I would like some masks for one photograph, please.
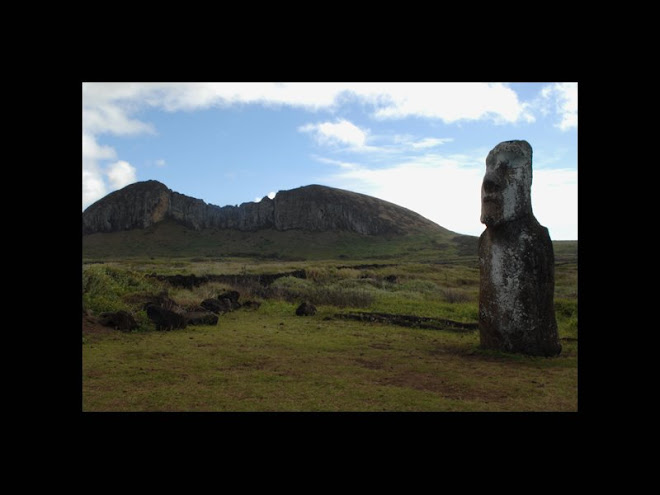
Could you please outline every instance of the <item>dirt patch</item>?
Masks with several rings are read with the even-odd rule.
[[[392,347],[390,344],[386,343],[371,343],[373,344],[369,344],[369,347],[376,349],[387,350],[392,349]]]
[[[385,369],[386,365],[381,361],[373,360],[369,360],[361,358],[358,358],[354,361],[361,366],[370,369]]]
[[[426,373],[412,372],[406,372],[382,378],[378,382],[380,385],[393,386],[431,392],[440,395],[446,399],[459,400],[471,400],[492,402],[505,401],[508,397],[503,392],[484,389],[477,390],[464,385],[448,382],[440,375]]]

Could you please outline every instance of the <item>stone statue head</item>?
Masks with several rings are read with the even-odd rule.
[[[481,197],[482,206],[481,211],[481,222],[488,227],[494,227],[532,214],[531,197],[532,171],[532,149],[528,142],[520,140],[502,142],[490,151],[486,159],[486,173],[482,184]]]

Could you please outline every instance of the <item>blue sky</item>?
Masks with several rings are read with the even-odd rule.
[[[83,209],[108,193],[137,181],[157,179],[173,190],[220,206],[241,204],[304,185],[321,184],[367,194],[407,207],[451,230],[462,234],[479,235],[486,228],[479,223],[480,191],[487,153],[502,140],[525,139],[533,146],[533,176],[532,197],[534,213],[554,239],[577,239],[577,83],[83,83]]]

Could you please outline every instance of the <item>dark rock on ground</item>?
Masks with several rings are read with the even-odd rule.
[[[144,307],[146,310],[147,305],[151,304],[177,313],[182,314],[185,312],[175,301],[168,296],[166,292],[163,292],[158,295],[150,297]]]
[[[396,275],[390,275],[385,277],[385,281],[391,283],[397,283],[398,279]]]
[[[185,313],[185,318],[188,325],[209,325],[213,326],[218,324],[218,315],[213,313],[209,311],[193,311]]]
[[[116,312],[109,312],[101,313],[99,320],[100,323],[105,326],[112,327],[119,330],[126,331],[133,330],[139,326],[132,315],[125,311],[121,310]]]
[[[223,312],[230,312],[235,310],[241,307],[241,304],[237,302],[234,302],[227,298],[224,298],[219,300],[221,307],[224,307]]]
[[[252,309],[256,310],[260,308],[261,304],[260,302],[256,301],[248,300],[243,303],[242,307],[246,309]]]
[[[226,298],[233,302],[233,303],[237,303],[240,297],[240,293],[239,292],[234,290],[229,290],[231,291],[226,291],[218,295],[217,298],[219,300]]]
[[[237,301],[240,297],[240,292],[233,290],[227,291],[217,296],[217,299],[221,301],[226,300],[230,301],[228,305],[230,309],[227,311],[232,311],[240,308],[242,304]],[[227,304],[226,302],[223,304]]]
[[[296,315],[301,316],[312,316],[316,314],[317,310],[317,308],[313,305],[312,304],[307,302],[303,302],[296,310]]]
[[[165,330],[182,329],[186,327],[187,323],[184,315],[180,313],[158,306],[152,303],[147,303],[146,309],[147,315],[155,324],[157,330]]]
[[[213,298],[209,298],[202,301],[200,305],[206,310],[216,314],[225,313],[223,312],[231,311],[231,302],[227,299],[220,300]],[[229,304],[226,303],[229,302]]]

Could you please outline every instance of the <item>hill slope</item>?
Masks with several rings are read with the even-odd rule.
[[[235,206],[218,207],[168,189],[164,184],[153,180],[132,184],[110,194],[88,207],[83,213],[83,234],[124,231],[134,229],[144,229],[164,220],[171,219],[197,231],[207,229],[233,229],[247,233],[270,228],[277,231],[299,230],[313,232],[341,231],[367,235],[406,234],[423,232],[450,233],[445,229],[416,213],[388,202],[365,195],[319,185],[312,185],[278,193],[274,199],[264,198],[258,203],[250,202]]]

